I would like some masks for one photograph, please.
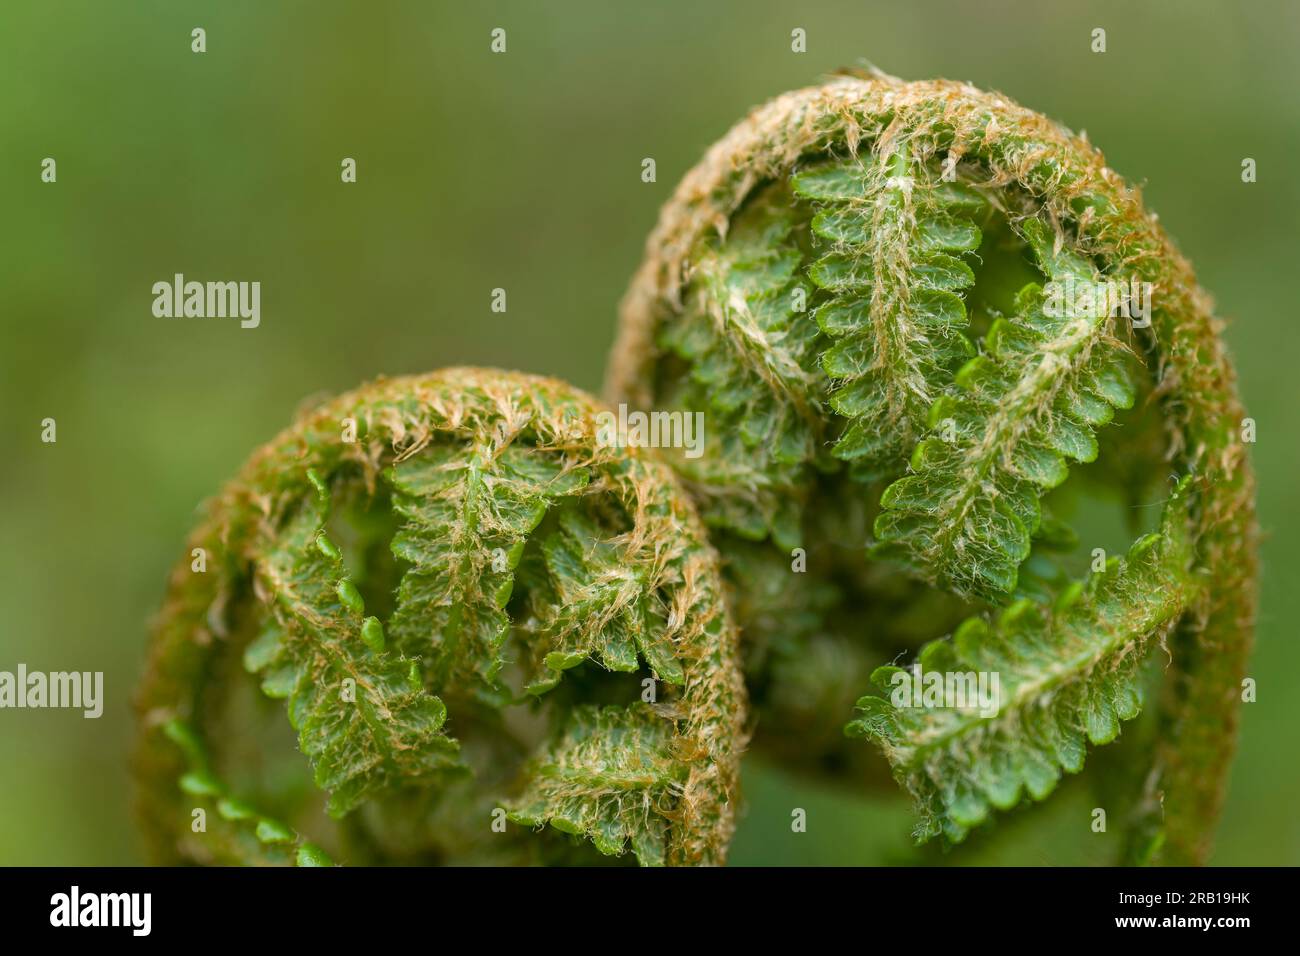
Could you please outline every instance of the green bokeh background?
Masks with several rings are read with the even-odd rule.
[[[662,202],[706,147],[757,102],[864,58],[904,78],[945,76],[996,89],[1087,134],[1120,172],[1139,184],[1221,305],[1247,406],[1258,422],[1265,579],[1253,673],[1260,699],[1248,707],[1214,863],[1300,864],[1300,644],[1287,621],[1300,620],[1300,589],[1287,583],[1299,560],[1296,276],[1300,99],[1296,96],[1300,17],[1295,3],[767,2],[135,2],[5,0],[0,8],[0,594],[0,669],[103,670],[107,702],[97,722],[68,711],[0,711],[0,864],[142,863],[129,805],[130,694],[141,665],[148,621],[200,503],[306,401],[375,377],[472,362],[549,373],[598,390],[619,299]],[[731,855],[737,863],[882,863],[905,859],[909,814],[900,799],[868,799],[795,780],[753,761],[746,768],[746,812]],[[1068,785],[1043,810],[979,838],[953,862],[1104,861],[1115,838],[1088,832],[1088,791]],[[234,320],[154,319],[150,286],[179,272],[198,279],[261,280],[262,327],[243,331]],[[508,53],[489,53],[489,30],[507,28]],[[359,183],[340,184],[341,158],[358,160]],[[42,418],[58,420],[58,444],[40,443]],[[1092,28],[1108,30],[1108,53],[1089,52]],[[508,289],[508,313],[489,311],[492,288]],[[40,183],[40,161],[57,159],[58,183]],[[205,27],[209,52],[191,53],[190,30]],[[657,159],[658,183],[641,183],[641,159]],[[1240,162],[1255,157],[1260,181],[1242,184]],[[807,30],[808,53],[790,52],[792,28]],[[791,833],[793,807],[808,811],[808,833]]]

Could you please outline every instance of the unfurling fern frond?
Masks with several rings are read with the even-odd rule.
[[[161,860],[205,862],[553,862],[630,853],[643,864],[719,863],[732,831],[746,699],[714,552],[669,470],[638,452],[598,441],[599,405],[557,381],[483,370],[453,370],[422,377],[379,381],[315,410],[258,452],[215,501],[191,543],[213,566],[195,569],[189,558],[174,572],[139,701],[143,732],[138,763],[146,822]]]
[[[710,403],[714,418],[706,453],[696,460],[682,458],[674,462],[703,500],[709,501],[712,522],[748,538],[763,539],[771,529],[779,539],[797,541],[803,497],[795,492],[803,469],[819,456],[820,376],[814,365],[818,334],[814,326],[791,321],[791,297],[800,294],[795,285],[799,254],[788,246],[798,224],[786,195],[761,198],[739,216],[726,242],[705,242],[694,261],[695,289],[679,323],[664,330],[662,346],[690,368],[665,399],[667,405],[691,408]]]
[[[821,366],[830,380],[830,405],[846,422],[835,444],[835,456],[855,464],[857,473],[867,477],[889,474],[923,428],[927,409],[937,387],[949,379],[955,363],[973,352],[964,332],[968,320],[960,292],[974,283],[974,274],[962,256],[978,249],[982,232],[972,220],[986,205],[978,192],[955,183],[931,183],[929,165],[914,155],[905,135],[900,142],[881,141],[874,157],[816,167],[793,178],[796,192],[820,209],[812,222],[813,234],[828,251],[807,269],[811,281],[830,296],[814,313],[819,328],[834,341],[821,355]]]
[[[1011,809],[1026,795],[1041,800],[1053,790],[1062,773],[1082,770],[1087,744],[1103,745],[1117,738],[1121,722],[1136,717],[1141,705],[1140,669],[1149,643],[1162,638],[1191,601],[1195,586],[1188,578],[1185,500],[1174,499],[1161,529],[1136,541],[1125,559],[1110,558],[1103,570],[1064,590],[1051,604],[1023,597],[1000,612],[991,622],[980,616],[965,621],[950,638],[925,645],[912,673],[891,665],[877,669],[871,679],[891,697],[864,696],[857,705],[862,714],[845,731],[879,742],[901,785],[915,798],[920,817],[916,835],[923,840],[941,834],[958,843],[994,809]],[[989,675],[996,675],[993,692],[980,699],[973,693],[979,684],[989,689]],[[959,700],[944,698],[940,692],[958,691]],[[938,675],[939,680],[927,683],[926,675]],[[934,701],[923,692],[936,691]]]
[[[759,109],[710,149],[665,207],[622,308],[620,336],[609,366],[607,398],[645,409],[680,409],[705,413],[706,451],[681,469],[721,552],[744,640],[758,722],[755,745],[786,759],[793,749],[783,727],[815,725],[794,701],[842,699],[844,677],[905,657],[955,628],[957,639],[923,651],[921,661],[962,668],[1006,650],[1006,687],[1013,697],[997,719],[896,712],[872,703],[853,728],[877,739],[923,810],[921,833],[959,839],[991,809],[1043,794],[1060,771],[1078,768],[1085,740],[1100,745],[1137,705],[1129,676],[1157,636],[1172,653],[1153,742],[1142,740],[1145,790],[1129,794],[1130,860],[1204,861],[1223,792],[1255,603],[1254,485],[1241,434],[1244,416],[1211,303],[1185,261],[1138,198],[1087,141],[1003,97],[945,81],[909,83],[878,75],[841,75],[825,85],[784,95]],[[1128,562],[1073,585],[1104,549],[1140,540]],[[1167,497],[1172,473],[1179,502],[1158,530],[1152,506]],[[817,738],[825,766],[849,767],[849,753],[830,753]]]
[[[927,577],[967,596],[998,602],[1015,590],[1019,565],[1028,557],[1041,521],[1039,497],[1066,480],[1069,460],[1088,463],[1098,455],[1092,429],[1110,420],[1115,408],[1129,408],[1134,400],[1126,349],[1112,331],[1115,321],[1105,300],[1089,308],[1046,309],[1043,289],[1029,284],[1017,294],[1015,315],[995,318],[984,337],[980,354],[966,362],[929,410],[928,422],[933,433],[916,444],[910,456],[910,474],[893,482],[881,496],[882,513],[875,522],[878,556],[898,557]],[[1097,274],[1087,259],[1068,251],[1053,253],[1051,230],[1038,218],[1015,225],[1048,282],[1093,286]]]

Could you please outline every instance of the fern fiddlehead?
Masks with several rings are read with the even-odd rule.
[[[727,563],[759,718],[756,747],[808,715],[815,692],[783,693],[788,685],[826,686],[815,645],[829,645],[859,673],[939,635],[916,655],[921,671],[996,671],[1003,679],[1002,707],[994,719],[973,718],[968,709],[918,709],[867,694],[846,730],[876,740],[921,813],[917,837],[959,840],[994,811],[1046,796],[1062,773],[1081,769],[1086,745],[1109,742],[1149,689],[1138,665],[1156,644],[1169,652],[1144,788],[1129,799],[1130,861],[1203,862],[1222,800],[1255,605],[1254,483],[1241,436],[1243,413],[1213,307],[1184,259],[1138,198],[1085,140],[1002,97],[945,81],[907,83],[881,75],[845,75],[762,106],[711,149],[667,203],[625,301],[607,383],[610,401],[707,412],[707,453],[679,466]],[[1109,558],[1093,539],[1119,512],[1133,541],[1125,559]],[[900,671],[885,666],[873,678],[888,685]]]
[[[723,603],[715,553],[669,469],[637,452],[597,441],[596,403],[559,381],[487,370],[457,369],[373,383],[312,411],[257,452],[212,504],[171,581],[138,700],[142,729],[137,765],[146,827],[159,860],[224,863],[559,862],[632,854],[643,864],[720,863],[730,836],[746,706],[733,625]]]

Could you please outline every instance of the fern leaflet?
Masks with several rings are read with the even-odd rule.
[[[1186,529],[1186,479],[1166,510],[1161,529],[1134,542],[1126,559],[1110,558],[1104,571],[1066,587],[1051,604],[1023,597],[1006,608],[991,622],[980,616],[965,621],[950,638],[925,645],[910,677],[997,674],[1000,692],[993,717],[969,701],[928,701],[919,707],[903,688],[909,688],[908,672],[892,665],[878,669],[872,679],[881,689],[895,688],[889,700],[867,695],[857,702],[862,715],[846,727],[847,734],[875,739],[887,756],[901,785],[914,797],[920,818],[915,834],[921,842],[942,833],[950,842],[959,842],[993,810],[1014,808],[1024,793],[1039,801],[1051,792],[1062,773],[1082,770],[1087,743],[1107,744],[1119,734],[1120,722],[1135,717],[1140,709],[1139,666],[1153,638],[1161,637],[1192,601],[1194,588],[1185,571],[1190,558]]]
[[[966,596],[1000,603],[1015,590],[1019,565],[1026,559],[1041,520],[1040,496],[1067,478],[1067,459],[1083,462],[1094,460],[1098,448],[1091,430],[1133,403],[1135,390],[1127,365],[1128,351],[1113,335],[1110,304],[1102,300],[1089,308],[1048,309],[1043,288],[1029,285],[1018,297],[1019,316],[996,319],[985,337],[981,354],[967,362],[929,410],[928,421],[935,433],[918,444],[911,457],[911,474],[897,480],[885,490],[875,527],[877,556],[899,559],[928,578]],[[1054,246],[1055,236],[1048,226],[1035,217],[1019,227],[1044,273],[1055,283],[1091,288],[1097,277],[1092,265],[1077,254]]]

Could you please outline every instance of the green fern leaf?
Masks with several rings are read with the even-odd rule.
[[[531,663],[524,664],[530,677],[525,689],[531,694],[541,694],[558,683],[562,672],[588,659],[598,660],[610,671],[633,672],[644,659],[657,679],[680,686],[686,676],[673,646],[665,610],[656,606],[647,587],[654,565],[636,552],[638,541],[603,538],[597,524],[575,507],[558,514],[558,529],[546,539],[543,549],[549,577],[545,604],[539,603],[537,638],[531,645]]]
[[[360,599],[323,527],[327,505],[306,505],[283,529],[276,546],[258,562],[259,584],[275,597],[270,624],[244,654],[245,667],[263,675],[262,689],[268,696],[286,698],[290,722],[299,734],[300,747],[312,762],[317,786],[330,793],[328,812],[340,817],[373,794],[400,784],[427,784],[439,774],[459,766],[456,743],[442,732],[447,712],[442,700],[426,692],[417,662],[374,646],[375,619],[365,618]],[[356,706],[339,705],[345,694],[354,697]]]
[[[164,724],[163,732],[183,753],[187,770],[179,781],[179,788],[189,799],[203,804],[206,813],[205,848],[211,862],[226,865],[264,865],[331,866],[334,862],[325,851],[282,822],[261,812],[248,802],[230,795],[228,786],[212,770],[206,747],[192,727],[177,718]]]
[[[1186,538],[1186,495],[1169,504],[1161,531],[1137,540],[1125,559],[1111,558],[1104,571],[1065,589],[1049,604],[1022,597],[992,620],[969,618],[951,637],[924,646],[911,673],[892,666],[877,669],[872,680],[884,690],[894,689],[889,699],[866,695],[857,702],[862,715],[845,728],[848,734],[876,740],[890,762],[901,785],[914,797],[920,818],[915,834],[920,842],[941,834],[956,843],[994,811],[1013,808],[1025,794],[1040,801],[1053,790],[1062,773],[1082,770],[1087,744],[1106,745],[1118,735],[1121,722],[1136,717],[1141,707],[1140,665],[1153,640],[1164,634],[1195,596],[1185,570],[1191,557]],[[969,699],[917,706],[910,681],[934,674],[947,681],[963,680],[968,690],[979,675],[996,675],[1000,691],[993,715]]]
[[[1112,335],[1113,318],[1105,302],[1088,312],[1075,308],[1047,309],[1043,288],[1030,285],[1018,295],[1019,316],[996,319],[984,339],[981,354],[967,362],[929,410],[928,423],[936,433],[920,442],[911,456],[911,472],[885,489],[875,527],[877,556],[899,559],[929,579],[967,596],[999,602],[1015,591],[1018,566],[1027,558],[1041,521],[1040,496],[1066,479],[1069,460],[1089,462],[1098,454],[1093,429],[1111,418],[1114,408],[1130,407],[1135,397],[1124,346]],[[1018,228],[1050,281],[1092,288],[1097,278],[1094,267],[1079,255],[1054,246],[1054,235],[1040,219],[1029,219]]]
[[[987,207],[977,191],[956,183],[932,183],[928,165],[914,160],[905,141],[882,146],[876,156],[818,166],[793,177],[795,193],[819,207],[811,229],[829,250],[810,268],[811,279],[831,296],[816,312],[817,323],[834,344],[821,355],[821,368],[831,380],[830,405],[848,421],[834,448],[835,456],[853,463],[857,472],[867,478],[896,473],[923,427],[930,402],[954,364],[970,354],[970,344],[962,333],[967,323],[966,307],[959,293],[974,282],[974,273],[961,257],[979,247],[982,232],[972,219]]]
[[[670,817],[686,779],[684,765],[673,757],[673,723],[647,706],[635,709],[587,707],[574,710],[550,746],[528,769],[529,785],[508,814],[513,821],[528,826],[549,825],[563,832],[587,836],[604,855],[621,855],[629,844],[641,865],[664,865]]]
[[[568,467],[561,458],[536,455],[528,447],[512,444],[497,452],[488,444],[475,442],[468,455],[459,446],[437,446],[390,468],[384,475],[394,489],[393,507],[405,522],[392,541],[393,554],[412,565],[402,578],[390,629],[395,644],[416,654],[423,647],[436,686],[474,687],[493,700],[502,694],[497,678],[503,664],[502,647],[511,626],[505,607],[514,589],[514,570],[529,535],[557,500],[580,493],[590,478],[586,469]]]
[[[816,325],[808,320],[807,307],[797,309],[797,296],[807,297],[813,290],[800,282],[801,255],[793,236],[801,221],[786,190],[774,190],[755,200],[736,220],[727,236],[701,244],[692,266],[696,289],[681,317],[662,331],[660,346],[689,363],[690,373],[679,394],[669,396],[667,404],[690,408],[707,407],[710,413],[706,448],[698,459],[683,458],[677,466],[702,496],[709,499],[709,488],[725,489],[719,503],[726,512],[711,514],[712,522],[758,539],[775,529],[790,541],[798,522],[798,504],[788,490],[795,485],[802,466],[818,457],[822,386],[813,359],[821,341]],[[739,499],[733,492],[738,487],[748,487],[751,494]]]

